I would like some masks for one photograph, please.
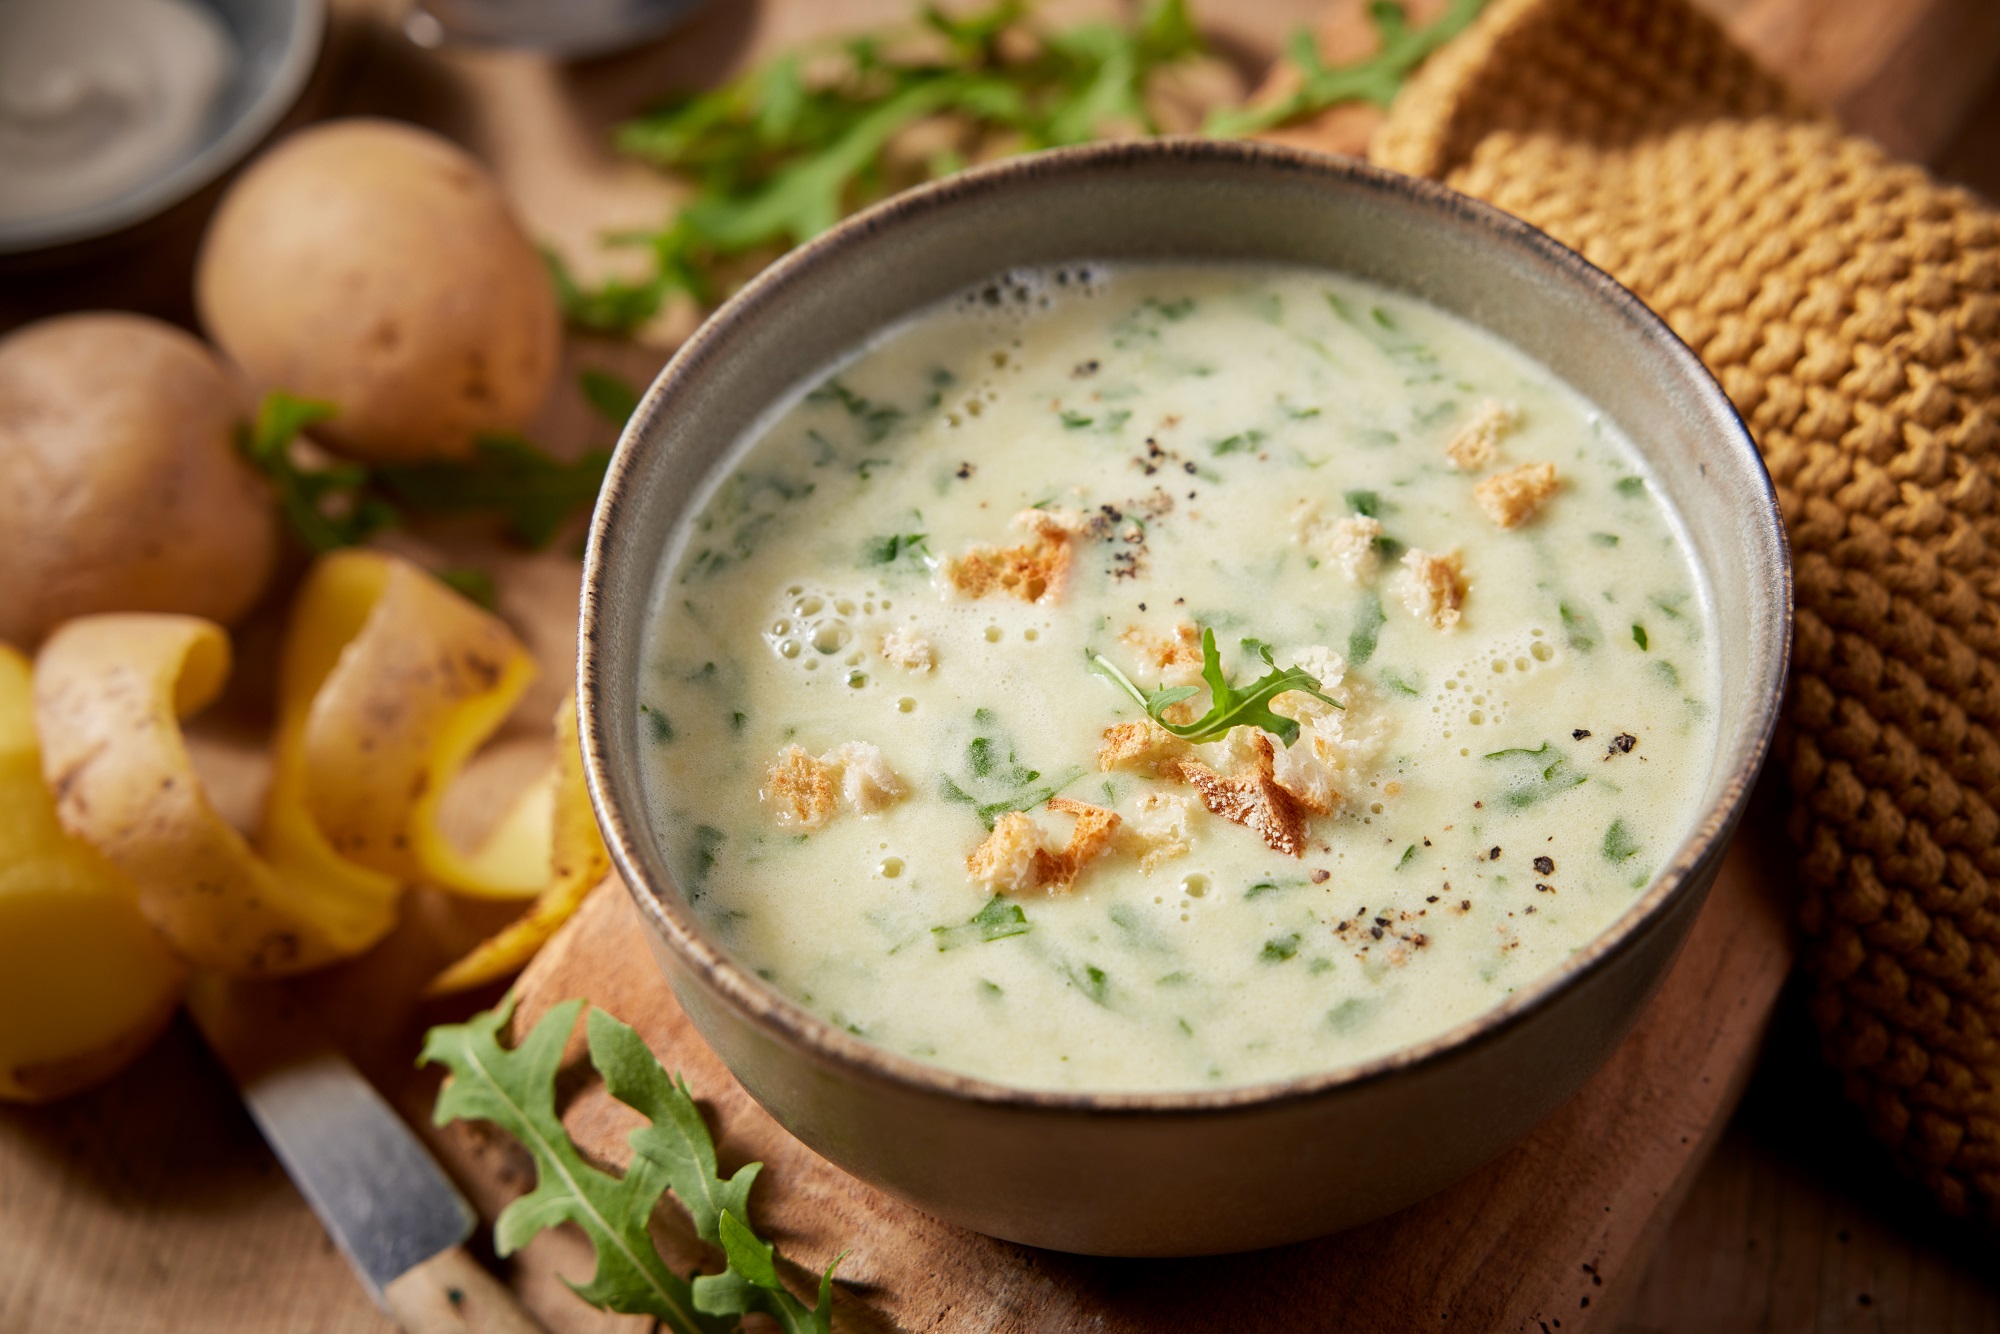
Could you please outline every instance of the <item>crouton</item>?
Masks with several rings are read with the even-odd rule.
[[[1149,874],[1162,862],[1187,854],[1192,848],[1192,824],[1189,798],[1172,793],[1146,792],[1138,798],[1135,813],[1120,832],[1123,849],[1138,859],[1142,870]]]
[[[861,742],[847,742],[821,758],[821,762],[839,772],[843,798],[859,814],[870,814],[878,812],[901,798],[906,791],[902,782],[885,761],[879,748],[872,744]]]
[[[1334,522],[1325,543],[1326,551],[1340,567],[1351,583],[1363,584],[1373,576],[1379,563],[1383,527],[1377,519],[1361,515],[1353,515]]]
[[[1052,891],[1068,889],[1085,866],[1112,846],[1122,821],[1121,817],[1113,811],[1057,795],[1047,802],[1048,809],[1076,816],[1077,821],[1063,852],[1054,858],[1056,864],[1044,886]]]
[[[1225,776],[1201,760],[1190,759],[1180,762],[1180,774],[1195,790],[1207,811],[1257,832],[1272,849],[1301,858],[1306,847],[1306,809],[1295,796],[1276,781],[1273,740],[1261,731],[1250,732],[1251,771],[1235,777]]]
[[[919,673],[928,672],[935,666],[936,658],[934,648],[928,640],[909,627],[896,627],[882,636],[878,646],[881,656],[891,663],[905,670]]]
[[[1462,575],[1462,558],[1457,550],[1441,555],[1413,549],[1406,553],[1402,562],[1406,570],[1402,591],[1403,600],[1410,613],[1440,630],[1449,630],[1459,622],[1466,589]]]
[[[1178,762],[1192,754],[1190,745],[1149,718],[1114,725],[1104,731],[1097,759],[1100,771],[1125,769],[1164,776],[1178,776]]]
[[[974,600],[995,592],[1029,602],[1059,598],[1072,561],[1071,534],[1056,517],[1032,509],[1017,517],[1036,534],[1034,542],[1003,549],[977,547],[944,563],[943,573],[950,586]]]
[[[1529,519],[1560,486],[1554,464],[1543,462],[1524,465],[1490,477],[1477,484],[1474,490],[1476,500],[1488,517],[1501,528],[1514,528]]]
[[[800,746],[792,745],[772,763],[759,793],[760,800],[772,808],[776,819],[782,825],[813,829],[823,826],[835,813],[838,800],[839,768],[812,756]]]
[[[1279,662],[1302,669],[1319,683],[1320,692],[1331,695],[1344,682],[1346,663],[1341,654],[1325,646],[1313,645],[1282,652],[1276,656]],[[1336,707],[1302,691],[1286,691],[1274,698],[1271,705],[1273,712],[1301,721],[1336,711]]]
[[[995,893],[1022,893],[1039,888],[1054,892],[1070,889],[1082,870],[1111,846],[1122,822],[1117,813],[1068,798],[1054,797],[1047,804],[1049,809],[1076,816],[1076,824],[1062,853],[1051,853],[1044,844],[1041,829],[1023,812],[1010,812],[1000,817],[992,832],[966,860],[971,877],[986,884]]]
[[[1294,505],[1291,517],[1296,539],[1309,554],[1319,560],[1338,565],[1348,580],[1358,585],[1367,583],[1378,569],[1383,528],[1378,519],[1358,514],[1330,520],[1323,516],[1318,501],[1307,498]]]
[[[1138,627],[1127,628],[1119,638],[1138,658],[1140,670],[1138,675],[1143,685],[1149,679],[1163,686],[1198,685],[1202,683],[1201,633],[1196,627],[1184,623],[1175,627],[1172,637],[1153,635]]]
[[[985,884],[995,894],[1022,893],[1038,888],[1057,872],[1056,858],[1043,847],[1041,832],[1030,817],[1020,812],[1009,812],[999,818],[990,834],[966,860],[967,869],[972,878]]]
[[[1446,446],[1446,453],[1455,469],[1467,472],[1478,472],[1490,463],[1499,442],[1519,426],[1523,415],[1517,407],[1488,398],[1480,407],[1475,416],[1460,427]]]
[[[905,786],[887,764],[877,746],[861,742],[849,742],[824,755],[815,758],[798,745],[789,746],[771,765],[759,795],[781,825],[811,829],[823,827],[836,813],[842,797],[857,814],[875,814],[905,795]]]

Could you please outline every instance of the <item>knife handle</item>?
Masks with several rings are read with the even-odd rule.
[[[382,1293],[392,1315],[406,1334],[547,1334],[544,1326],[520,1304],[515,1295],[460,1247],[452,1247],[406,1271],[386,1286]]]

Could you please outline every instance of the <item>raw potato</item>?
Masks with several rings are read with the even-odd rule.
[[[251,407],[242,383],[198,340],[160,321],[128,314],[88,313],[41,320],[0,339],[0,546],[0,639],[31,647],[65,618],[107,611],[170,611],[230,622],[252,607],[268,581],[277,549],[276,513],[263,483],[236,453],[235,436]]]
[[[42,781],[32,714],[32,689],[28,663],[19,653],[0,644],[0,1101],[45,1101],[70,1094],[110,1076],[145,1048],[171,1016],[180,1001],[184,970],[140,914],[134,888],[89,847],[66,836],[57,821],[53,799]]]
[[[557,368],[561,322],[544,266],[482,166],[453,144],[417,127],[381,120],[332,121],[294,134],[252,166],[225,197],[203,243],[195,294],[205,328],[260,390],[278,389],[335,405],[338,416],[312,430],[315,438],[352,457],[374,462],[467,456],[479,435],[520,431],[535,417]]]

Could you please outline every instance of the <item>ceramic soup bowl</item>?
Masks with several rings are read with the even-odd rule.
[[[968,171],[865,211],[780,260],[714,314],[661,372],[622,436],[591,525],[586,565],[578,688],[587,773],[598,816],[670,986],[698,1029],[750,1093],[790,1132],[845,1170],[944,1219],[998,1237],[1066,1251],[1115,1255],[1190,1255],[1270,1246],[1340,1229],[1401,1208],[1464,1176],[1523,1135],[1585,1082],[1626,1034],[1668,969],[1705,897],[1769,744],[1785,677],[1791,612],[1788,550],[1769,478],[1747,432],[1717,383],[1661,320],[1599,270],[1532,227],[1439,186],[1338,158],[1224,141],[1150,140],[1059,150]],[[645,810],[638,704],[645,637],[672,538],[707,476],[772,405],[875,332],[1006,269],[1074,260],[1259,260],[1338,269],[1429,301],[1519,347],[1608,414],[1636,444],[1683,523],[1711,591],[1720,659],[1719,739],[1695,821],[1656,876],[1618,921],[1565,963],[1455,1030],[1366,1062],[1265,1085],[1173,1093],[1028,1092],[939,1069],[871,1045],[798,1006],[730,957],[688,907]]]

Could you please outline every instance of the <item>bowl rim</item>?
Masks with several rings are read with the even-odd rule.
[[[1637,945],[1689,890],[1696,871],[1722,847],[1740,817],[1770,749],[1784,691],[1792,639],[1793,571],[1776,492],[1755,442],[1714,375],[1656,313],[1601,269],[1528,222],[1437,183],[1348,158],[1272,144],[1187,137],[1157,137],[1058,148],[989,163],[909,190],[855,214],[775,261],[709,316],[660,371],[621,434],[591,518],[584,561],[576,692],[586,784],[616,868],[647,921],[686,967],[763,1035],[846,1075],[912,1095],[945,1097],[1018,1112],[1119,1117],[1208,1116],[1303,1102],[1445,1063],[1499,1038]],[[1404,200],[1470,222],[1564,273],[1586,296],[1608,304],[1662,347],[1716,424],[1747,457],[1761,483],[1761,504],[1743,520],[1775,557],[1764,584],[1777,594],[1778,639],[1763,681],[1751,681],[1747,740],[1719,792],[1642,894],[1613,923],[1556,967],[1493,1006],[1438,1034],[1369,1059],[1285,1079],[1207,1089],[1139,1092],[1043,1089],[1010,1085],[925,1063],[850,1034],[783,995],[706,937],[671,883],[657,887],[642,872],[637,843],[650,837],[643,821],[628,821],[610,797],[606,729],[611,726],[598,659],[605,620],[610,532],[668,403],[704,374],[711,355],[737,323],[763,316],[790,288],[902,222],[1031,181],[1083,177],[1108,169],[1169,165],[1175,161],[1292,173]],[[641,586],[651,596],[652,571]]]
[[[326,0],[288,0],[296,26],[267,84],[217,136],[167,170],[110,199],[67,212],[0,223],[0,256],[27,254],[105,237],[164,213],[200,191],[235,166],[271,131],[298,100],[317,62],[324,36]]]

